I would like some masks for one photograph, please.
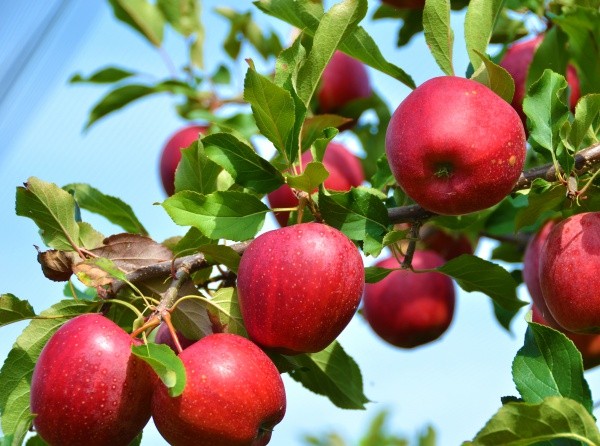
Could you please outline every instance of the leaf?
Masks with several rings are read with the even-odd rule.
[[[93,311],[100,304],[69,299],[61,301],[40,313],[36,319],[32,320],[17,339],[0,370],[0,403],[1,425],[2,431],[7,434],[15,432],[22,420],[21,415],[29,412],[29,391],[32,373],[40,353],[46,342],[55,331],[70,318],[85,313]]]
[[[285,175],[287,184],[292,188],[310,193],[314,191],[326,180],[329,174],[323,163],[312,161],[306,165],[303,172],[299,175],[293,175],[287,174]]]
[[[226,172],[224,172],[222,167],[209,159],[204,152],[203,147],[201,143],[193,143],[191,146],[181,151],[182,156],[175,173],[175,191],[194,191],[203,194],[208,194],[218,190],[227,190],[234,182],[230,175]]]
[[[83,209],[95,213],[104,217],[112,223],[122,227],[125,231],[136,234],[147,235],[147,231],[135,215],[131,207],[120,199],[103,193],[89,185],[81,183],[73,183],[63,186],[63,189],[71,193],[74,197],[78,205]]]
[[[213,332],[213,325],[210,319],[207,311],[205,302],[195,299],[188,299],[177,302],[177,305],[171,315],[173,324],[187,339],[197,340]]]
[[[0,327],[15,322],[22,320],[30,319],[36,316],[35,312],[27,300],[22,300],[11,294],[2,294],[0,297]]]
[[[30,177],[24,187],[18,187],[16,194],[16,215],[31,218],[40,229],[40,234],[46,245],[59,250],[71,251],[75,249],[79,240],[79,227],[75,219],[75,201],[72,196],[53,183],[48,183],[34,177]]]
[[[317,140],[323,137],[326,129],[332,128],[337,128],[352,121],[351,119],[336,115],[326,114],[309,117],[305,120],[302,129],[302,151],[307,149]]]
[[[119,87],[112,90],[101,99],[93,108],[89,113],[88,120],[84,128],[87,130],[97,121],[108,114],[118,110],[136,100],[155,92],[154,88],[144,85],[131,84]],[[108,0],[114,2],[115,0]]]
[[[365,283],[374,283],[378,282],[386,277],[395,270],[394,269],[390,269],[372,266],[370,267],[365,267]]]
[[[110,236],[104,240],[104,245],[91,251],[99,257],[111,260],[115,266],[125,273],[129,273],[141,268],[158,263],[172,260],[173,254],[170,250],[163,245],[156,242],[148,237],[134,234],[123,233]]]
[[[224,265],[233,272],[237,274],[237,270],[241,259],[240,255],[230,247],[225,245],[211,244],[199,246],[198,251],[202,253],[213,262]]]
[[[320,352],[295,356],[294,360],[299,364],[301,368],[290,371],[290,376],[308,389],[320,395],[326,396],[336,406],[345,409],[365,409],[365,403],[370,401],[364,396],[362,377],[359,367],[351,357],[346,353],[338,342],[334,342]]]
[[[527,195],[527,206],[520,209],[515,218],[515,231],[533,225],[544,217],[557,211],[565,201],[565,189],[555,184],[549,183],[541,179],[535,179],[531,189]]]
[[[211,299],[208,300],[207,310],[216,318],[212,319],[219,324],[222,331],[229,333],[237,334],[241,336],[248,337],[248,335],[241,315],[236,288],[222,288],[216,291]]]
[[[79,231],[79,239],[78,243],[80,247],[87,249],[92,249],[96,248],[101,245],[105,237],[105,236],[96,230],[89,223],[78,221]]]
[[[575,118],[571,125],[571,128],[568,137],[569,142],[575,150],[579,149],[589,133],[595,133],[589,128],[597,121],[600,116],[600,94],[590,94],[581,98],[578,102],[575,109]]]
[[[40,263],[45,277],[51,280],[61,282],[69,280],[73,273],[72,269],[74,264],[81,262],[82,260],[77,253],[64,251],[50,250],[51,251],[39,252],[37,258],[38,262]]]
[[[454,34],[451,27],[450,18],[450,0],[430,0],[425,3],[422,20],[424,31],[425,39],[428,46],[438,65],[446,75],[453,76],[454,72],[452,61]]]
[[[116,18],[127,24],[144,36],[151,43],[156,47],[160,47],[163,38],[164,18],[159,10],[154,4],[150,3],[146,0],[109,0],[114,12]]]
[[[557,27],[553,27],[544,33],[543,38],[535,50],[530,64],[526,74],[526,92],[531,86],[531,85],[541,77],[547,68],[564,76],[569,56],[566,48],[567,40],[567,36]]]
[[[276,189],[284,183],[282,174],[266,160],[258,155],[253,148],[236,138],[234,135],[226,133],[217,133],[205,137],[201,140],[204,146],[204,152],[208,158],[226,170],[233,178],[238,185],[252,189],[258,193],[267,193]]]
[[[593,418],[582,405],[570,399],[558,397],[549,397],[539,404],[521,403],[513,402],[503,405],[471,442],[466,442],[465,445],[478,446],[523,446],[536,444],[540,442],[562,439],[569,439],[582,442],[587,445],[591,446],[600,444],[600,434]]]
[[[237,241],[242,241],[252,238],[262,228],[266,214],[270,209],[257,198],[250,194],[232,191],[217,192],[207,195],[189,191],[177,192],[161,204],[176,224],[183,226],[192,226],[198,228],[203,235],[215,240],[222,238]]]
[[[193,253],[197,251],[199,247],[207,244],[211,243],[211,239],[203,235],[198,229],[194,228],[190,228],[186,234],[181,238],[180,238],[176,244],[172,249],[174,256],[178,257],[182,255],[185,255]]]
[[[170,397],[178,397],[183,393],[186,382],[186,371],[182,361],[173,351],[168,345],[150,343],[145,345],[133,346],[131,348],[133,354],[148,363],[156,373],[168,390]]]
[[[137,75],[134,72],[117,67],[107,67],[97,71],[88,77],[84,77],[79,74],[73,75],[69,81],[71,83],[96,83],[100,84],[107,83],[115,83],[127,78]]]
[[[462,289],[468,292],[477,291],[486,294],[502,307],[508,310],[516,310],[527,304],[518,299],[516,293],[517,283],[508,271],[496,264],[472,255],[464,254],[449,261],[440,267],[436,268],[436,270],[453,278]]]
[[[549,327],[530,322],[525,337],[525,344],[519,351],[514,359],[512,367],[513,379],[520,394],[526,403],[541,403],[546,398],[552,396],[561,396],[578,402],[592,414],[593,408],[593,402],[588,384],[585,380],[581,354],[573,342],[562,333]]]
[[[477,71],[473,74],[472,79],[477,81],[485,85],[507,102],[511,104],[515,90],[515,83],[510,73],[500,66],[491,61],[486,55],[476,50],[474,51],[480,56],[483,63]]]
[[[88,259],[74,266],[73,271],[82,283],[87,286],[96,288],[110,285],[115,279],[123,281],[127,280],[125,275],[111,260],[100,257]]]
[[[464,24],[465,38],[469,59],[474,69],[477,70],[482,63],[481,56],[477,53],[485,54],[490,41],[493,29],[502,7],[503,0],[471,0],[468,6]]]
[[[27,441],[26,446],[47,446],[47,442],[46,444],[39,435],[33,435],[35,436],[29,438]],[[133,446],[133,443],[132,445],[129,446]],[[141,438],[141,433],[140,436]]]
[[[202,24],[200,21],[200,2],[197,0],[159,0],[155,3],[165,18],[173,27],[176,30],[187,38],[193,34],[203,34]]]

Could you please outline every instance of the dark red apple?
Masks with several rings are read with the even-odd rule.
[[[382,339],[395,346],[403,348],[411,348],[428,343],[440,337],[448,328],[453,318],[455,303],[455,294],[452,280],[443,274],[434,272],[417,273],[407,270],[398,270],[391,273],[381,281],[366,285],[363,300],[363,315],[373,329]],[[412,263],[414,269],[427,269],[439,267],[446,261],[433,251],[415,251]],[[399,268],[399,263],[393,256],[377,263],[376,266],[384,268]]]
[[[589,212],[574,215],[556,224],[549,233],[544,247],[541,252],[539,271],[542,294],[549,311],[559,325],[569,331],[583,333],[595,333],[600,332],[600,255],[600,212]]]
[[[100,314],[86,314],[74,318],[63,325],[50,339],[43,349],[34,369],[31,385],[31,412],[36,415],[33,422],[37,433],[50,445],[87,445],[94,446],[117,445],[127,446],[139,434],[150,418],[152,393],[157,377],[146,363],[132,354],[131,350],[134,340],[116,324]]]
[[[346,191],[363,183],[364,179],[364,173],[359,159],[344,146],[342,144],[331,142],[327,146],[323,161],[325,166],[329,172],[329,176],[324,183],[325,188],[335,191]],[[298,200],[289,186],[286,184],[276,190],[268,194],[269,205],[273,208],[290,208],[298,206]],[[290,211],[280,211],[273,213],[282,228],[288,224]],[[307,151],[302,154],[301,158],[303,167],[313,160],[311,151]]]
[[[337,113],[350,102],[358,99],[362,99],[370,97],[372,93],[368,73],[363,63],[340,51],[336,51],[326,67],[322,75],[321,83],[318,90],[318,109],[319,113]]]
[[[518,42],[510,46],[499,64],[510,73],[514,80],[515,84],[515,92],[511,103],[521,118],[523,123],[526,124],[526,116],[523,111],[522,105],[526,92],[526,83],[528,72],[536,50],[545,36],[542,34],[532,39]],[[568,65],[566,72],[566,78],[570,88],[569,105],[573,110],[580,96],[580,91],[579,80],[575,69],[572,65]]]
[[[304,223],[275,230],[262,234],[253,241],[243,255],[238,269],[238,297],[243,319],[251,339],[262,347],[286,354],[294,354],[320,351],[333,342],[350,321],[358,307],[364,286],[364,269],[361,256],[355,245],[341,231],[320,223]]]
[[[540,256],[549,233],[555,225],[555,221],[550,220],[543,225],[540,229],[529,241],[526,248],[523,259],[523,278],[531,297],[533,303],[542,318],[546,321],[551,322],[550,326],[559,326],[554,320],[547,307],[541,290],[539,266],[540,262]]]
[[[181,149],[187,148],[191,144],[199,138],[199,135],[206,132],[207,126],[192,125],[179,130],[172,135],[166,143],[162,151],[160,162],[160,173],[163,186],[166,193],[170,196],[175,193],[175,187],[174,182],[176,169],[181,159]]]
[[[260,446],[268,444],[274,426],[280,422],[285,414],[286,402],[285,390],[278,370],[265,353],[249,340],[237,335],[221,333],[206,336],[182,352],[179,356],[186,368],[187,382],[183,394],[175,398],[170,397],[166,388],[162,382],[158,382],[152,402],[152,416],[159,432],[173,446]]]
[[[422,244],[424,250],[430,250],[436,252],[446,261],[453,259],[464,254],[473,254],[474,250],[473,244],[466,235],[459,233],[450,233],[430,225],[424,225],[420,232],[420,237]]]
[[[541,314],[535,303],[532,307],[532,321],[539,324],[548,326],[564,333],[575,345],[582,355],[584,369],[586,370],[594,367],[600,364],[600,335],[574,333],[567,331],[556,325],[547,321]]]
[[[177,353],[177,349],[176,345],[166,324],[162,323],[158,328],[155,338],[155,343],[160,344],[164,344],[170,347],[173,351]],[[188,339],[184,336],[180,332],[176,330],[176,333],[178,337],[181,348],[185,350],[188,347],[197,341]]]
[[[477,82],[459,77],[445,76],[428,80],[408,95],[395,111],[389,123],[386,135],[386,152],[391,169],[398,183],[413,200],[427,210],[446,215],[460,215],[485,209],[498,203],[511,192],[522,170],[526,149],[525,131],[518,115],[510,105],[488,88]]]
[[[425,4],[425,0],[382,0],[382,2],[395,7],[405,9],[423,9]]]

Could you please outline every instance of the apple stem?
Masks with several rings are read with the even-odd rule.
[[[403,260],[401,265],[402,269],[410,269],[412,264],[412,260],[416,249],[416,244],[419,240],[419,234],[422,223],[423,222],[417,221],[413,223],[412,222],[409,234],[407,238],[409,243]]]
[[[165,311],[162,315],[162,318],[164,322],[167,326],[177,350],[177,353],[180,354],[183,350],[180,343],[179,338],[173,325],[171,321],[171,315],[169,311]]]

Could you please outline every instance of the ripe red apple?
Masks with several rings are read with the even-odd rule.
[[[356,100],[370,97],[372,93],[368,73],[363,63],[340,51],[336,51],[323,72],[320,86],[318,92],[318,111],[321,113],[337,113],[350,102]]]
[[[532,307],[532,321],[539,324],[548,326],[564,333],[575,345],[582,355],[584,369],[587,370],[600,364],[600,335],[574,333],[567,331],[556,325],[547,321],[541,314],[535,303]]]
[[[151,412],[151,399],[156,376],[146,363],[132,354],[131,350],[134,340],[116,324],[100,314],[86,314],[74,318],[63,325],[50,339],[43,349],[34,369],[31,385],[31,410],[36,416],[33,422],[37,433],[48,443],[54,445],[90,445],[94,446],[117,445],[127,446],[139,433],[149,420]]]
[[[532,39],[518,42],[510,46],[499,64],[508,71],[514,79],[515,85],[515,91],[511,105],[515,108],[521,118],[523,123],[526,124],[526,117],[522,107],[523,100],[526,94],[526,83],[528,72],[536,50],[545,36],[542,34]],[[566,78],[570,88],[569,105],[573,110],[580,96],[580,90],[579,81],[576,70],[572,65],[568,65],[566,72]]]
[[[453,318],[455,302],[455,294],[452,280],[443,274],[434,272],[417,273],[407,270],[398,270],[391,273],[384,279],[376,283],[366,285],[363,300],[363,315],[375,332],[388,343],[401,348],[411,348],[428,343],[440,337],[448,328]],[[412,264],[415,269],[427,269],[439,267],[446,261],[433,251],[415,251]],[[377,263],[376,266],[384,268],[399,268],[398,262],[393,256]]]
[[[169,330],[167,325],[163,322],[158,328],[155,338],[155,343],[160,344],[164,344],[170,347],[173,351],[177,353],[177,348]],[[176,333],[178,337],[181,348],[184,350],[191,345],[197,341],[191,340],[187,338],[176,329]]]
[[[251,339],[262,347],[286,354],[294,354],[319,351],[325,348],[341,333],[353,316],[359,304],[364,285],[364,269],[360,253],[353,243],[340,231],[321,223],[304,223],[275,230],[262,234],[253,241],[243,255],[238,269],[238,297],[244,322]]]
[[[522,170],[526,149],[525,131],[518,115],[512,107],[488,88],[472,80],[450,76],[444,76],[428,80],[408,95],[395,111],[389,123],[386,135],[386,152],[391,169],[398,183],[411,198],[425,209],[444,215],[460,215],[485,209],[498,203],[511,192]]]
[[[182,352],[179,356],[186,368],[187,382],[183,394],[175,398],[170,397],[162,381],[157,384],[152,402],[152,415],[157,428],[163,437],[171,444],[177,446],[260,446],[268,444],[274,426],[280,422],[285,414],[286,402],[285,390],[278,370],[265,353],[249,340],[237,335],[221,333],[206,336]]]
[[[600,332],[600,274],[600,212],[589,212],[574,215],[554,226],[548,235],[540,256],[539,272],[542,294],[550,312],[558,324],[565,329],[573,332],[588,333]]]
[[[425,0],[382,0],[382,2],[394,7],[406,9],[423,9],[425,4]]]
[[[420,232],[420,238],[424,249],[433,251],[439,254],[446,261],[453,259],[464,254],[473,254],[474,248],[468,237],[463,234],[457,233],[450,233],[430,225],[425,225]]]
[[[325,166],[329,172],[329,177],[325,180],[324,185],[327,189],[335,191],[347,191],[362,184],[364,180],[364,173],[359,159],[344,146],[342,144],[331,142],[327,146],[323,161]],[[272,208],[289,208],[298,206],[298,200],[288,185],[284,184],[283,186],[268,194],[268,199]],[[289,211],[274,212],[274,214],[277,220],[282,227],[286,226],[288,222],[290,213]],[[312,155],[310,151],[305,151],[301,158],[303,167],[313,160]]]
[[[162,151],[160,162],[160,173],[163,186],[166,193],[170,196],[175,193],[175,187],[174,182],[176,169],[181,159],[181,149],[187,148],[191,144],[199,138],[199,135],[206,132],[207,126],[192,125],[179,130],[172,135],[166,143]]]
[[[554,327],[558,326],[549,311],[542,293],[540,281],[540,273],[539,269],[540,261],[540,257],[549,233],[556,224],[555,221],[550,220],[543,225],[540,229],[529,241],[526,248],[523,259],[523,278],[531,297],[533,303],[542,318],[551,323],[550,325]]]

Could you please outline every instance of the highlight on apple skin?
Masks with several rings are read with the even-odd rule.
[[[399,185],[417,204],[430,211],[444,215],[462,215],[488,208],[498,203],[509,194],[519,178],[524,164],[526,149],[525,131],[517,113],[509,104],[484,85],[472,80],[451,76],[444,76],[428,80],[408,95],[395,111],[389,123],[386,135],[386,151],[391,170]]]

